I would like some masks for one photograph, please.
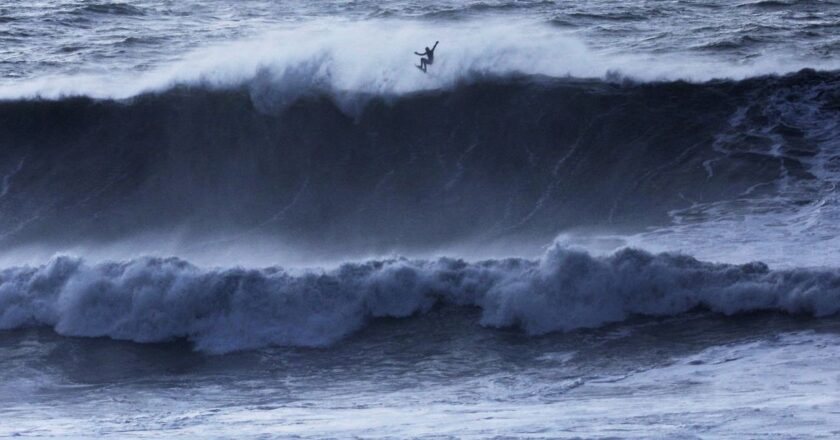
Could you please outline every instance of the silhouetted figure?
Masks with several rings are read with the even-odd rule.
[[[434,52],[439,42],[437,40],[434,45],[431,49],[426,47],[424,53],[415,52],[415,54],[422,57],[420,60],[420,64],[415,66],[424,72],[428,71],[427,70],[427,66],[432,65],[434,60]]]

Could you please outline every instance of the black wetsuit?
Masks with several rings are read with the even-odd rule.
[[[415,54],[420,56],[424,56],[420,61],[420,65],[416,66],[424,72],[426,72],[427,66],[432,65],[434,61],[434,52],[438,44],[437,40],[435,44],[431,49],[427,47],[424,53],[415,52]]]

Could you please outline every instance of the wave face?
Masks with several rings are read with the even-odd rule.
[[[561,230],[578,227],[641,227],[666,222],[670,211],[706,202],[778,195],[781,188],[800,188],[833,176],[821,173],[840,157],[833,149],[839,134],[826,122],[837,116],[838,74],[804,71],[793,75],[696,84],[680,82],[639,83],[529,77],[480,78],[449,89],[395,97],[347,95],[341,100],[312,88],[289,99],[286,88],[258,78],[236,90],[181,88],[120,101],[71,98],[54,101],[20,100],[0,102],[0,212],[0,244],[7,248],[39,244],[62,246],[177,231],[182,242],[192,245],[221,240],[252,241],[275,238],[287,245],[363,251],[406,251],[456,242],[485,243],[507,238],[548,243]],[[814,192],[778,202],[799,206]]]
[[[833,271],[794,270],[772,271],[762,264],[732,265],[704,263],[687,256],[649,253],[628,249],[607,257],[595,258],[584,252],[554,246],[539,261],[512,259],[470,263],[453,259],[418,261],[399,259],[345,265],[328,272],[291,273],[279,268],[256,270],[201,270],[179,259],[145,258],[126,262],[89,265],[78,259],[60,257],[43,266],[0,270],[0,330],[35,325],[51,326],[61,335],[117,338],[141,342],[158,342],[187,337],[199,350],[216,353],[274,345],[297,346],[321,346],[336,342],[377,317],[402,317],[425,312],[437,305],[476,306],[482,310],[481,324],[494,327],[518,326],[531,334],[563,331],[621,321],[631,316],[668,316],[700,307],[727,314],[764,310],[827,315],[840,311],[840,273]]]

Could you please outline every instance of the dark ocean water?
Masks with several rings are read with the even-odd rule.
[[[836,313],[840,307],[840,213],[837,186],[840,181],[840,4],[826,1],[700,1],[274,2],[262,1],[0,2],[0,403],[0,434],[51,437],[109,437],[503,438],[832,438],[838,421]],[[441,41],[428,73],[418,72],[412,52]]]

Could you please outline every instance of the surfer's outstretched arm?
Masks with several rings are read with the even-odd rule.
[[[434,51],[435,50],[437,45],[438,45],[439,41],[436,41],[434,45],[431,50],[432,51]]]
[[[423,56],[426,54],[424,53],[414,52],[414,53],[419,56]]]

